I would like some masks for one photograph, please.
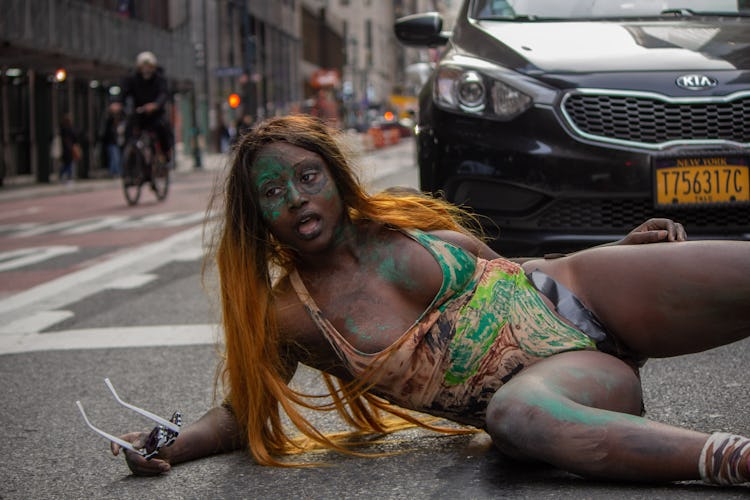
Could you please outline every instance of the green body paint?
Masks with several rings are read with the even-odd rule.
[[[378,274],[386,281],[397,284],[407,290],[416,290],[419,285],[411,276],[409,272],[409,260],[408,256],[398,259],[391,255],[387,255],[382,257],[377,267]]]
[[[362,339],[370,340],[372,338],[371,335],[364,334],[357,325],[352,318],[346,318],[345,322],[345,326],[347,330],[356,335]]]
[[[590,408],[573,404],[569,401],[564,401],[557,398],[550,398],[549,400],[535,401],[534,405],[541,409],[555,419],[562,422],[577,423],[589,426],[606,426],[621,418],[619,415],[612,413],[593,411]]]
[[[537,407],[554,419],[563,422],[586,425],[592,427],[599,427],[608,426],[614,423],[627,421],[632,425],[636,425],[641,427],[645,427],[649,425],[645,419],[628,414],[598,410],[555,397],[548,398],[537,398],[528,402],[533,406]]]

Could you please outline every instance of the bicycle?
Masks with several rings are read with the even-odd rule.
[[[144,129],[134,131],[124,149],[122,165],[122,175],[123,191],[128,205],[132,206],[137,204],[140,198],[143,185],[149,183],[158,201],[162,201],[167,197],[170,181],[170,165],[162,151],[160,144],[153,131]]]

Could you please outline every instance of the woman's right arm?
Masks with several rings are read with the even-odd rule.
[[[131,471],[137,475],[157,475],[170,470],[172,465],[215,454],[233,451],[241,448],[244,443],[240,428],[232,412],[226,406],[220,406],[211,409],[198,420],[182,431],[172,445],[161,449],[158,455],[148,461],[140,455],[128,450],[124,450],[127,464]],[[137,447],[142,446],[148,434],[144,432],[134,432],[120,437],[125,440],[133,443]],[[113,455],[118,455],[121,450],[119,445],[112,443],[111,447]]]
[[[115,443],[111,444],[112,454],[117,455],[123,450],[128,466],[135,475],[157,475],[170,470],[172,465],[221,453],[234,451],[246,446],[246,440],[241,427],[228,405],[221,405],[206,412],[199,420],[183,429],[172,445],[161,449],[158,455],[150,460],[146,460],[140,455],[129,450],[124,450]],[[288,383],[292,379],[300,362],[304,362],[306,350],[300,347],[300,340],[306,336],[317,335],[317,329],[310,319],[305,309],[296,297],[287,276],[278,283],[275,301],[277,310],[279,337],[285,340],[281,349],[281,355],[284,366],[281,376]],[[144,444],[149,432],[133,432],[120,437],[140,449]]]

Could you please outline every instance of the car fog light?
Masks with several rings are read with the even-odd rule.
[[[458,100],[462,110],[470,112],[479,112],[485,109],[485,87],[481,76],[477,73],[473,71],[467,71],[462,75],[458,84]]]

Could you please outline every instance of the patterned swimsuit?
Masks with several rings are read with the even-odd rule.
[[[597,350],[597,340],[561,320],[547,305],[519,265],[505,259],[485,260],[434,236],[417,230],[402,231],[426,248],[440,264],[443,274],[442,287],[428,308],[400,338],[382,352],[371,354],[356,350],[325,317],[310,295],[296,270],[290,273],[291,283],[302,303],[346,367],[355,376],[366,376],[375,383],[372,391],[403,407],[447,418],[462,423],[483,427],[486,407],[493,394],[506,382],[525,367],[554,354],[574,350]]]

